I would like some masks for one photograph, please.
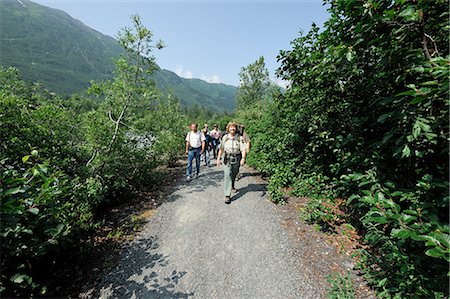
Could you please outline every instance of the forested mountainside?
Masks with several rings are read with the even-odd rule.
[[[114,61],[122,52],[121,48],[116,39],[101,33],[89,27],[62,11],[43,6],[28,0],[2,0],[0,4],[0,65],[6,67],[13,66],[18,68],[24,80],[31,82],[39,82],[46,88],[60,94],[82,93],[88,88],[91,80],[99,81],[112,78],[114,69]],[[179,99],[183,106],[190,107],[195,105],[204,106],[208,109],[216,111],[233,110],[235,106],[235,99],[236,87],[230,85],[211,83],[198,79],[191,79],[181,78],[171,71],[159,69],[152,76],[162,91],[169,90]]]

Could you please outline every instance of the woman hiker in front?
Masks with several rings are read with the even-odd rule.
[[[222,140],[217,158],[217,166],[220,166],[222,153],[224,154],[223,160],[224,178],[224,184],[225,204],[231,204],[231,198],[230,198],[232,190],[236,192],[235,186],[235,182],[236,176],[239,171],[239,167],[244,165],[245,161],[245,157],[246,153],[243,138],[236,133],[237,129],[237,123],[230,122],[227,127],[228,134],[225,135]]]
[[[203,153],[205,149],[205,138],[203,134],[197,130],[198,126],[196,123],[192,123],[190,126],[191,131],[187,134],[186,139],[186,154],[188,154],[187,177],[187,181],[190,181],[192,178],[192,162],[195,158],[196,164],[196,178],[200,172],[200,157]]]

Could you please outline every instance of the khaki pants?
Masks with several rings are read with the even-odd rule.
[[[240,161],[236,162],[238,163],[232,164],[229,161],[227,164],[223,165],[224,173],[224,192],[225,196],[231,196],[231,191],[234,186],[236,177],[237,173],[238,174],[240,166]]]

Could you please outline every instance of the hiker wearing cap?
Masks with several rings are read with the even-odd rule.
[[[219,151],[217,158],[217,166],[221,166],[221,158],[223,154],[224,183],[225,204],[231,203],[231,191],[237,192],[235,186],[235,182],[236,176],[239,171],[239,167],[245,163],[245,159],[246,153],[244,144],[243,139],[237,132],[237,124],[233,122],[230,122],[227,127],[227,134],[223,136]]]
[[[200,157],[203,152],[205,148],[205,138],[201,132],[197,131],[198,125],[195,123],[191,123],[190,127],[191,131],[187,134],[186,139],[186,154],[188,155],[187,176],[187,181],[190,181],[192,178],[192,162],[195,158],[196,164],[196,173],[195,177],[199,176],[200,170]]]
[[[212,139],[212,143],[213,157],[216,158],[217,158],[217,153],[219,149],[221,134],[222,134],[220,130],[219,131],[218,126],[216,123],[213,127],[213,129],[210,133],[210,135]]]

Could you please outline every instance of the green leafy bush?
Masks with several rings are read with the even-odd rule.
[[[333,299],[352,299],[356,298],[356,294],[351,276],[349,272],[344,275],[339,273],[335,273],[328,276],[327,279],[331,284],[331,287],[329,291],[328,298]]]
[[[0,235],[2,239],[1,247],[2,251],[2,291],[8,288],[14,290],[27,289],[38,290],[40,294],[44,294],[46,290],[44,285],[34,277],[36,273],[33,265],[57,247],[64,246],[72,241],[73,234],[79,229],[90,224],[92,217],[89,200],[96,194],[88,193],[82,194],[65,173],[53,165],[47,160],[39,161],[37,150],[33,150],[31,154],[23,157],[23,167],[16,169],[3,160],[0,166],[1,170],[0,179],[1,183],[0,192],[1,229]],[[97,193],[97,188],[90,189]],[[21,295],[20,291],[15,294]]]
[[[94,216],[99,209],[114,200],[123,200],[137,188],[150,188],[158,182],[154,170],[158,165],[174,163],[183,146],[185,116],[180,112],[178,101],[172,97],[162,98],[154,83],[148,79],[156,65],[151,54],[152,49],[161,47],[160,42],[152,44],[152,34],[140,22],[139,17],[133,16],[134,28],[122,30],[119,40],[125,49],[125,55],[117,61],[115,78],[109,82],[93,83],[90,92],[98,98],[81,98],[77,96],[63,99],[34,85],[30,86],[24,83],[15,69],[0,69],[0,149],[1,275],[0,292],[4,297],[29,297],[47,294],[61,296],[53,290],[48,290],[48,277],[59,262],[56,258],[68,250],[73,250],[85,233],[97,226]]]
[[[281,66],[277,73],[291,84],[284,94],[273,97],[265,109],[241,113],[242,120],[254,124],[251,135],[255,142],[249,163],[271,176],[269,187],[276,201],[281,201],[283,188],[292,187],[294,195],[311,197],[306,209],[307,220],[317,222],[326,227],[333,226],[335,222],[348,221],[363,235],[369,247],[362,255],[360,266],[370,284],[384,298],[421,297],[448,297],[448,265],[449,147],[449,88],[448,1],[364,1],[335,0],[327,2],[330,16],[323,29],[313,25],[310,31],[292,41],[292,49],[280,52],[279,59]],[[348,199],[346,206],[342,206],[342,199]]]

